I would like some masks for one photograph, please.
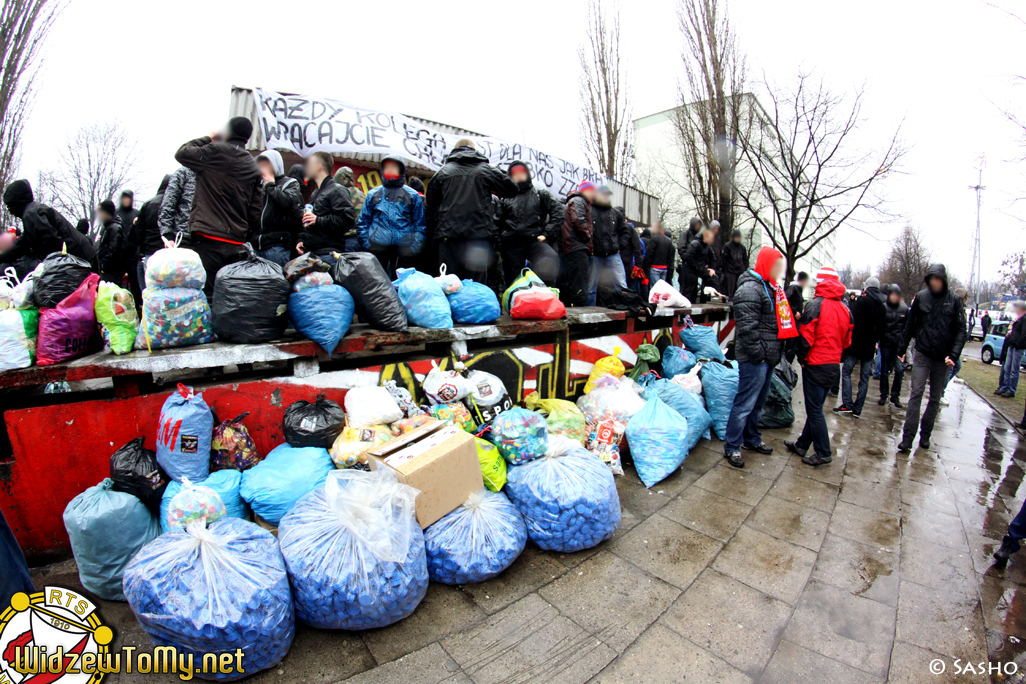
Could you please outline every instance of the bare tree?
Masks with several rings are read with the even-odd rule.
[[[94,124],[78,129],[66,142],[62,153],[58,155],[62,161],[55,171],[40,173],[40,192],[51,199],[52,205],[70,219],[86,217],[93,223],[97,206],[103,200],[112,198],[116,192],[130,184],[134,179],[138,162],[136,144],[128,135],[120,123],[115,121],[102,124]]]
[[[908,301],[923,285],[925,274],[930,262],[930,251],[926,246],[921,232],[913,225],[907,223],[891,245],[890,252],[882,267],[882,280],[886,283],[899,285]]]
[[[677,11],[679,24],[684,40],[682,55],[684,78],[678,89],[678,106],[675,111],[674,128],[685,169],[684,183],[697,206],[698,214],[707,220],[718,219],[726,240],[733,228],[737,199],[735,172],[738,160],[737,144],[739,127],[744,126],[745,112],[744,91],[746,75],[745,58],[738,45],[738,41],[727,17],[727,4],[718,0],[679,0]]]
[[[643,164],[639,161],[636,170],[636,185],[642,191],[659,198],[659,219],[668,235],[676,237],[687,227],[688,218],[694,210],[687,197],[680,189],[669,169],[670,164],[663,159],[651,158]]]
[[[752,184],[735,184],[741,204],[768,236],[772,244],[786,256],[788,267],[787,279],[792,279],[795,261],[805,256],[842,226],[858,226],[858,222],[889,217],[880,185],[896,169],[906,150],[899,138],[900,126],[879,151],[867,146],[855,134],[865,121],[861,111],[864,92],[859,88],[850,103],[804,73],[800,73],[792,90],[777,90],[766,84],[770,100],[770,111],[755,114],[762,120],[739,130],[741,155],[753,179]]]
[[[1022,297],[1026,296],[1026,251],[1020,250],[1020,251],[1010,254],[1002,261],[1001,274],[1003,280],[1003,284],[1014,293],[1018,297]]]
[[[620,54],[620,31],[619,8],[613,9],[611,18],[607,17],[604,0],[589,0],[587,12],[587,35],[585,44],[579,47],[581,119],[585,152],[589,162],[605,175],[629,184],[633,181],[632,166],[634,155],[634,136],[630,98]]]

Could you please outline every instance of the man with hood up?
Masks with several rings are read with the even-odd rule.
[[[358,219],[365,201],[366,195],[362,190],[355,182],[353,169],[347,166],[342,166],[334,173],[334,181],[348,190],[355,215]]]
[[[130,232],[130,239],[136,248],[138,257],[129,268],[136,270],[136,282],[145,285],[145,262],[154,253],[163,247],[159,223],[159,218],[163,199],[170,182],[171,174],[164,176],[155,195],[142,204],[139,210],[139,214]],[[141,292],[132,291],[138,305],[141,304]]]
[[[263,181],[264,204],[256,232],[250,237],[250,241],[257,255],[281,266],[285,265],[292,257],[292,248],[297,242],[303,211],[302,190],[299,183],[293,178],[285,175],[284,164],[281,154],[275,150],[265,150],[256,159]]]
[[[731,234],[731,239],[722,247],[720,262],[723,279],[723,291],[729,298],[733,297],[739,276],[748,269],[749,257],[746,249],[742,243],[742,232],[738,229],[734,229]],[[800,312],[794,311],[795,315]]]
[[[556,252],[564,219],[564,208],[547,189],[535,188],[528,164],[520,160],[511,162],[507,172],[512,181],[517,185],[518,193],[515,197],[500,200],[499,211],[499,223],[501,231],[501,252],[506,286],[513,282],[528,262],[533,270],[549,287],[556,287],[559,271],[559,258]]]
[[[9,184],[4,191],[3,200],[9,212],[22,221],[23,230],[14,247],[3,254],[0,258],[0,263],[9,264],[26,255],[30,256],[41,261],[54,252],[60,252],[66,245],[68,253],[96,265],[96,253],[92,240],[77,231],[64,216],[51,207],[35,202],[30,183],[22,178]]]
[[[180,245],[187,248],[191,243],[189,229],[189,224],[194,198],[196,173],[191,169],[183,166],[177,169],[171,176],[167,187],[163,195],[158,217],[158,222],[161,237],[173,242],[181,236]]]
[[[117,209],[111,199],[101,201],[97,209],[97,216],[101,223],[96,243],[101,279],[120,286],[126,271],[125,255],[129,250],[126,245],[125,236],[127,232],[122,225]]]
[[[445,163],[432,179],[427,188],[426,205],[427,234],[438,248],[438,262],[446,264],[448,273],[485,284],[496,240],[496,225],[492,194],[502,199],[515,197],[518,193],[517,185],[502,171],[488,163],[488,158],[477,151],[475,143],[467,137],[459,140],[447,157]]]
[[[595,194],[595,185],[588,180],[584,180],[579,184],[578,188],[568,194],[564,206],[564,221],[561,231],[561,241],[563,256],[563,272],[561,278],[560,297],[565,306],[581,307],[587,305],[590,259],[593,248],[591,205]]]
[[[413,266],[415,257],[422,251],[425,240],[426,223],[423,199],[414,189],[406,185],[406,165],[401,157],[390,155],[382,159],[381,167],[382,185],[374,188],[367,194],[356,224],[356,232],[361,250],[370,252],[375,255],[390,278],[396,278],[396,269]]]
[[[622,249],[628,248],[631,244],[629,229],[622,213],[612,206],[612,193],[608,186],[601,185],[597,187],[591,209],[593,230],[593,248],[589,278],[589,287],[588,306],[596,306],[599,290],[620,290],[627,289],[626,275],[620,254]]]
[[[903,300],[900,285],[892,284],[887,289],[887,297],[885,309],[884,330],[880,342],[880,398],[877,405],[886,405],[889,396],[892,404],[897,408],[903,408],[899,396],[905,369],[904,363],[898,361],[897,348],[903,333],[909,307]],[[894,382],[889,392],[889,374],[894,370]]]
[[[263,201],[260,171],[254,159],[244,148],[253,131],[252,122],[246,117],[239,116],[231,119],[223,130],[190,141],[182,145],[175,154],[176,161],[196,172],[194,199],[189,222],[191,248],[199,254],[207,274],[205,289],[208,297],[212,295],[216,273],[224,266],[239,261],[245,254],[243,247],[251,232],[258,230]]]
[[[924,277],[926,287],[917,294],[910,307],[898,348],[899,359],[903,362],[906,351],[911,341],[916,340],[915,356],[913,362],[910,397],[907,406],[902,439],[898,447],[900,453],[910,453],[916,433],[920,431],[920,446],[927,450],[947,378],[948,369],[955,366],[966,340],[966,319],[962,301],[948,288],[948,278],[944,264],[930,264]],[[921,401],[928,383],[931,390],[926,408],[920,417]]]
[[[834,409],[835,413],[850,414],[855,418],[859,418],[863,409],[873,371],[876,349],[884,334],[886,317],[885,300],[879,288],[879,280],[875,277],[871,277],[863,283],[863,292],[850,307],[854,322],[851,346],[845,350],[843,366],[841,371],[842,389],[842,404]],[[853,402],[851,374],[857,364],[860,365],[860,376],[857,394]]]
[[[121,193],[117,210],[117,216],[120,221],[122,238],[121,248],[123,252],[121,260],[127,272],[129,283],[129,288],[133,294],[141,291],[138,280],[138,274],[134,264],[139,260],[139,253],[138,246],[132,241],[132,231],[139,212],[134,206],[134,191],[126,189]]]
[[[124,231],[129,231],[139,214],[138,210],[134,208],[134,191],[126,189],[121,193],[117,210],[117,215]]]
[[[705,226],[704,221],[696,216],[689,221],[689,228],[682,233],[679,238],[677,244],[677,250],[679,258],[678,277],[678,289],[683,289],[685,281],[685,274],[686,270],[685,259],[687,249],[691,242],[699,240],[701,232]]]

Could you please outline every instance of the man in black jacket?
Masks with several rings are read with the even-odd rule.
[[[2,195],[4,203],[12,215],[22,220],[23,231],[14,247],[3,254],[0,262],[7,264],[27,255],[42,261],[51,253],[61,251],[66,245],[68,253],[96,265],[96,253],[92,240],[77,231],[65,217],[51,207],[35,202],[30,183],[26,180],[20,179],[9,184]]]
[[[515,182],[496,167],[488,163],[488,158],[479,152],[472,140],[465,138],[459,140],[446,158],[446,162],[430,181],[426,193],[427,213],[427,237],[431,244],[437,244],[439,264],[445,263],[449,273],[487,285],[489,269],[497,236],[492,194],[502,199],[516,197],[519,191]]]
[[[224,266],[239,261],[245,253],[242,247],[257,228],[263,203],[260,172],[253,158],[244,148],[253,131],[252,121],[245,117],[233,117],[224,130],[184,143],[175,154],[176,161],[196,172],[195,189],[189,223],[192,247],[199,255],[206,271],[205,293],[211,297],[217,272]]]
[[[880,358],[881,362],[880,383],[880,397],[878,404],[882,406],[887,403],[889,391],[889,376],[892,368],[894,372],[894,381],[890,391],[890,401],[897,408],[903,408],[899,396],[905,370],[904,363],[898,360],[897,350],[903,333],[909,307],[903,300],[900,286],[892,283],[887,290],[887,299],[885,308],[884,331],[880,341]]]
[[[672,276],[675,257],[673,241],[665,234],[662,223],[657,220],[652,227],[650,243],[646,250],[645,269],[649,279],[649,288],[653,287],[658,281],[663,280],[669,281]]]
[[[613,207],[611,190],[606,185],[601,185],[596,188],[595,198],[591,208],[593,228],[593,252],[590,261],[588,306],[596,306],[599,290],[622,290],[627,288],[626,275],[620,255],[621,249],[631,244],[624,215]]]
[[[723,246],[720,259],[723,293],[732,299],[739,276],[749,268],[749,259],[747,251],[742,242],[742,232],[738,229],[733,229],[730,240]],[[797,315],[801,309],[796,310],[792,307],[793,312]]]
[[[308,200],[313,211],[305,212],[302,217],[303,231],[299,234],[298,253],[314,253],[332,267],[337,260],[332,254],[344,252],[346,234],[355,228],[355,215],[348,190],[334,181],[332,175],[333,159],[328,152],[318,151],[306,159],[306,176],[311,184],[317,188]]]
[[[129,251],[125,237],[125,231],[117,214],[117,210],[113,202],[109,199],[101,201],[97,209],[97,216],[101,222],[101,226],[97,241],[97,257],[99,262],[101,279],[121,286],[126,270],[125,256]]]
[[[257,255],[282,266],[290,260],[293,246],[297,243],[303,208],[302,191],[299,183],[295,179],[285,175],[284,163],[281,154],[275,150],[266,150],[257,157],[257,164],[260,170],[264,185],[264,205],[256,233],[249,239]]]
[[[802,271],[797,274],[795,279],[785,290],[785,294],[796,322],[800,325],[803,310],[805,305],[804,294],[805,289],[808,285],[809,277],[808,273]],[[797,355],[798,343],[798,338],[791,338],[785,345],[785,354],[788,364],[792,364]],[[723,250],[725,257],[722,261],[726,264],[727,246]]]
[[[842,388],[842,404],[834,408],[835,413],[851,414],[854,418],[859,418],[863,409],[873,369],[876,350],[884,331],[886,313],[884,299],[879,288],[879,280],[875,277],[870,277],[863,285],[863,291],[851,307],[854,323],[851,346],[845,350],[841,372]],[[857,394],[853,402],[851,375],[856,364],[860,364],[860,375]]]
[[[910,341],[917,340],[912,372],[911,391],[907,406],[902,439],[897,450],[902,453],[910,453],[917,432],[921,429],[920,446],[927,450],[946,381],[948,368],[954,367],[966,341],[966,318],[962,303],[956,295],[949,290],[946,269],[943,264],[930,264],[925,275],[926,287],[917,294],[910,308],[898,348],[899,358],[902,362]],[[929,400],[920,420],[921,402],[928,383],[930,388]]]
[[[683,290],[686,279],[685,276],[686,269],[685,260],[686,251],[691,242],[699,240],[701,231],[704,229],[705,225],[701,218],[693,217],[689,223],[689,228],[682,233],[677,242],[677,252],[679,257],[678,276],[678,289]]]
[[[577,189],[570,192],[567,196],[564,208],[564,223],[561,230],[561,243],[563,258],[561,283],[559,288],[561,301],[568,307],[581,307],[587,305],[590,257],[593,249],[592,201],[595,193],[595,185],[586,179],[580,183]]]
[[[645,250],[638,231],[634,223],[626,220],[626,212],[624,207],[620,206],[615,208],[625,220],[627,239],[626,245],[621,247],[620,254],[629,289],[639,294],[642,286],[642,280],[647,279],[644,268]]]
[[[983,337],[985,339],[989,331],[992,321],[988,311],[985,311],[983,315],[980,320]]]
[[[683,268],[684,278],[681,293],[694,304],[698,304],[700,292],[700,280],[702,286],[710,285],[715,287],[715,278],[716,274],[713,264],[712,248],[715,238],[715,233],[711,227],[704,227],[699,239],[692,241],[688,246],[683,258]]]
[[[1023,301],[1015,301],[1010,306],[1014,319],[1004,340],[1003,357],[998,390],[994,393],[1007,398],[1015,397],[1023,355],[1026,348],[1026,306]]]
[[[145,287],[145,263],[152,254],[163,247],[159,222],[161,208],[165,193],[170,182],[171,174],[164,176],[158,188],[156,195],[144,202],[130,232],[131,240],[136,249],[138,257],[129,268],[134,268],[137,273],[137,281],[141,286]],[[137,305],[141,304],[140,293],[133,292]]]
[[[556,286],[559,270],[559,257],[555,251],[558,247],[564,216],[563,205],[547,190],[534,187],[529,168],[525,162],[518,160],[511,162],[507,174],[518,187],[518,194],[514,197],[500,200],[501,253],[506,286],[513,282],[528,262],[533,270],[550,287]]]

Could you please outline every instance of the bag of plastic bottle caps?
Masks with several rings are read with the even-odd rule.
[[[249,508],[241,496],[242,473],[235,470],[223,470],[211,474],[203,481],[192,485],[201,486],[213,491],[220,499],[224,507],[225,516],[245,519],[249,519]],[[173,498],[182,492],[184,484],[177,482],[171,482],[167,487],[161,500],[158,517],[162,534],[171,528],[168,517]]]
[[[110,475],[115,491],[124,492],[135,496],[154,512],[158,512],[162,497],[170,482],[169,478],[157,462],[155,452],[144,448],[144,437],[139,437],[132,440],[114,452],[110,459]]]
[[[294,606],[284,562],[276,539],[267,531],[252,523],[234,518],[225,518],[207,528],[198,523],[160,536],[137,554],[125,570],[124,587],[127,600],[140,625],[156,646],[176,646],[179,656],[192,655],[198,668],[204,654],[231,654],[233,660],[237,649],[243,653],[242,672],[198,675],[224,681],[240,679],[278,664],[288,652],[295,634]]]
[[[183,478],[178,492],[169,499],[165,521],[169,530],[183,528],[196,521],[202,521],[204,526],[211,524],[226,516],[225,506],[219,495],[209,487],[202,485],[193,485],[188,478]]]
[[[352,296],[341,286],[329,282],[329,284],[306,288],[293,292],[289,295],[288,310],[289,317],[297,331],[318,344],[329,355],[333,353],[339,342],[349,330],[352,323],[355,306]],[[312,277],[327,274],[311,273],[301,278],[297,285]]]
[[[700,373],[707,409],[712,419],[712,428],[718,438],[725,441],[727,425],[739,384],[739,371],[731,366],[720,363],[711,362],[704,365]]]
[[[612,473],[600,459],[569,438],[557,436],[551,439],[545,456],[509,470],[505,492],[524,518],[530,540],[545,550],[570,553],[593,547],[613,535],[621,521],[620,503]]]
[[[498,298],[493,290],[487,286],[468,279],[462,281],[461,289],[452,294],[448,294],[448,300],[454,322],[462,324],[485,324],[495,322],[502,314]]]
[[[406,418],[401,419],[393,423],[389,426],[393,436],[399,436],[429,423],[436,422],[435,418],[425,413],[421,413],[417,415],[412,415]]]
[[[94,306],[99,275],[91,274],[69,295],[53,308],[42,308],[40,313],[36,352],[36,363],[41,366],[50,365],[79,357],[98,350],[100,345],[100,338],[97,332],[95,311]]]
[[[122,588],[123,570],[136,553],[161,533],[154,514],[134,495],[113,490],[113,480],[108,478],[73,498],[64,511],[63,518],[83,587],[104,599],[122,601],[126,599]]]
[[[198,253],[190,249],[175,247],[158,250],[147,259],[145,274],[145,288],[182,288],[202,290],[206,283],[206,272]]]
[[[711,425],[712,419],[702,404],[698,395],[693,394],[685,390],[676,381],[657,378],[654,372],[642,377],[642,381],[645,385],[645,394],[646,399],[657,397],[686,420],[688,429],[688,450],[694,447]]]
[[[695,353],[697,359],[709,359],[725,361],[726,357],[720,347],[716,330],[710,326],[695,325],[689,315],[684,320],[685,326],[679,332],[680,339],[685,348]]]
[[[241,471],[251,468],[261,461],[262,457],[246,427],[241,421],[247,417],[250,412],[246,412],[232,419],[223,421],[214,429],[211,444],[212,455],[211,462],[211,472],[229,469]]]
[[[682,348],[674,346],[669,346],[664,350],[662,359],[663,377],[670,379],[680,374],[685,374],[694,368],[698,362],[697,356],[693,353]]]
[[[290,286],[278,264],[258,257],[247,242],[247,256],[242,260],[226,265],[218,271],[214,286],[211,307],[214,331],[220,340],[235,343],[256,344],[280,339],[288,324],[287,310],[290,294]]]
[[[651,344],[640,344],[636,351],[637,360],[635,364],[627,374],[631,379],[636,380],[642,375],[656,367],[655,369],[661,372],[660,360],[661,360],[660,352],[656,346]]]
[[[688,427],[685,419],[656,396],[646,402],[646,407],[633,416],[627,424],[626,435],[634,465],[639,477],[646,487],[650,488],[667,477],[680,467],[688,454]]]
[[[548,436],[546,419],[537,413],[517,406],[497,416],[493,422],[487,439],[498,447],[499,451],[510,465],[519,465],[544,455],[548,446]]]
[[[397,272],[397,278],[393,283],[405,308],[409,324],[429,328],[442,329],[451,328],[453,324],[450,307],[441,286],[432,277],[413,268],[399,268]]]
[[[449,422],[457,425],[466,432],[472,433],[476,430],[477,426],[469,411],[464,404],[457,402],[445,404],[436,404],[428,407],[428,411],[429,415],[438,420],[444,422]]]
[[[347,468],[362,464],[367,464],[368,460],[365,452],[394,439],[390,426],[382,424],[365,426],[359,428],[345,427],[328,452],[337,468]]]
[[[395,380],[388,380],[381,385],[387,390],[402,412],[405,417],[412,417],[424,414],[424,411],[416,404],[410,391],[404,387],[399,387]]]
[[[475,584],[495,577],[509,567],[524,549],[527,539],[527,528],[520,513],[504,494],[485,489],[472,494],[467,501],[424,530],[424,536],[430,580],[452,585]]]
[[[306,624],[324,629],[362,630],[387,626],[410,615],[426,594],[428,576],[423,535],[415,516],[415,500],[420,491],[399,483],[389,468],[368,472],[349,469],[332,472],[325,483],[303,498],[279,524],[279,539],[294,591],[297,616]]]
[[[394,287],[377,258],[369,252],[353,252],[341,254],[331,272],[335,282],[346,289],[353,297],[356,311],[360,318],[375,329],[390,332],[404,332],[408,326],[406,311]]]
[[[317,256],[311,253],[306,253],[296,258],[289,261],[284,265],[283,270],[284,275],[290,283],[296,283],[305,276],[312,273],[325,273],[330,271],[330,266]]]
[[[5,308],[0,311],[0,371],[24,368],[28,368],[35,362],[39,321],[39,310],[33,307],[27,309]]]
[[[348,426],[354,428],[384,425],[395,422],[403,417],[403,413],[387,389],[379,386],[369,386],[350,389],[345,395],[344,402]]]
[[[422,382],[422,389],[431,404],[441,404],[459,401],[468,396],[473,388],[469,379],[458,370],[441,370],[432,360],[432,368]]]
[[[292,508],[299,499],[316,487],[323,483],[329,472],[335,469],[327,449],[316,447],[297,448],[283,443],[271,451],[263,461],[243,473],[240,495],[250,506],[255,513],[272,525],[277,525],[282,517]]]
[[[138,316],[134,299],[129,291],[105,281],[99,283],[94,307],[97,321],[107,332],[111,351],[115,354],[125,354],[133,351],[138,329]]]
[[[457,293],[463,289],[465,281],[461,281],[457,275],[447,273],[447,264],[441,263],[439,270],[440,275],[434,278],[446,295]]]
[[[346,416],[341,406],[336,402],[326,399],[324,394],[319,394],[314,403],[303,400],[296,401],[287,407],[284,413],[282,428],[285,441],[293,447],[314,447],[329,448],[345,426]]]
[[[482,424],[491,422],[504,411],[511,409],[514,405],[501,379],[493,374],[478,370],[472,370],[467,373],[467,377],[471,384],[471,392],[463,401],[478,424]]]
[[[158,427],[156,457],[159,464],[172,479],[178,481],[185,477],[195,482],[203,481],[209,473],[211,444],[214,422],[213,414],[200,393],[195,393],[192,388],[179,383],[177,388],[165,401],[161,410]]]
[[[50,254],[39,265],[39,270],[32,288],[34,305],[40,308],[55,308],[65,299],[77,290],[92,272],[91,265],[85,260],[62,251]]]
[[[215,340],[210,308],[203,290],[186,288],[165,288],[161,289],[148,289],[143,292],[142,317],[135,343],[135,350],[148,350],[204,344]]]
[[[533,391],[525,397],[524,402],[528,409],[535,411],[546,417],[548,433],[550,436],[560,434],[576,440],[583,445],[587,437],[586,422],[582,411],[572,402],[559,399],[542,399],[538,391]]]
[[[584,388],[585,395],[594,389],[596,380],[602,376],[607,374],[619,378],[625,374],[625,367],[618,357],[621,351],[621,347],[615,347],[612,355],[600,359],[594,364]]]
[[[614,475],[623,475],[620,446],[626,431],[626,425],[614,419],[605,419],[594,425],[589,425],[589,432],[586,444],[588,451],[599,457],[610,469]]]
[[[507,463],[495,445],[479,437],[474,437],[481,470],[485,486],[490,490],[496,492],[500,491],[506,483],[507,475]]]
[[[674,376],[671,381],[679,385],[687,391],[694,394],[702,395],[702,384],[699,375],[703,364],[699,363],[686,373]]]
[[[605,419],[610,418],[626,424],[630,417],[642,409],[645,402],[633,389],[634,383],[629,384],[622,383],[616,387],[600,387],[588,394],[581,396],[577,401],[577,406],[583,413],[588,423],[595,424]]]
[[[323,272],[315,271],[302,276],[292,284],[291,291],[294,293],[301,292],[305,290],[317,287],[334,285],[334,281],[331,278],[330,274]]]

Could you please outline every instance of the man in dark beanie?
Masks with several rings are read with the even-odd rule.
[[[97,209],[97,217],[101,223],[96,246],[102,280],[121,286],[126,270],[125,255],[127,251],[125,237],[128,231],[124,227],[113,201],[109,199],[102,200]]]
[[[263,201],[260,171],[253,157],[244,147],[254,131],[251,121],[245,117],[234,117],[228,123],[224,131],[212,133],[181,145],[175,156],[178,162],[196,173],[194,197],[189,226],[193,249],[200,255],[207,273],[205,290],[209,298],[212,293],[216,274],[220,268],[241,259],[244,254],[242,246],[247,241],[251,231],[258,228]]]

